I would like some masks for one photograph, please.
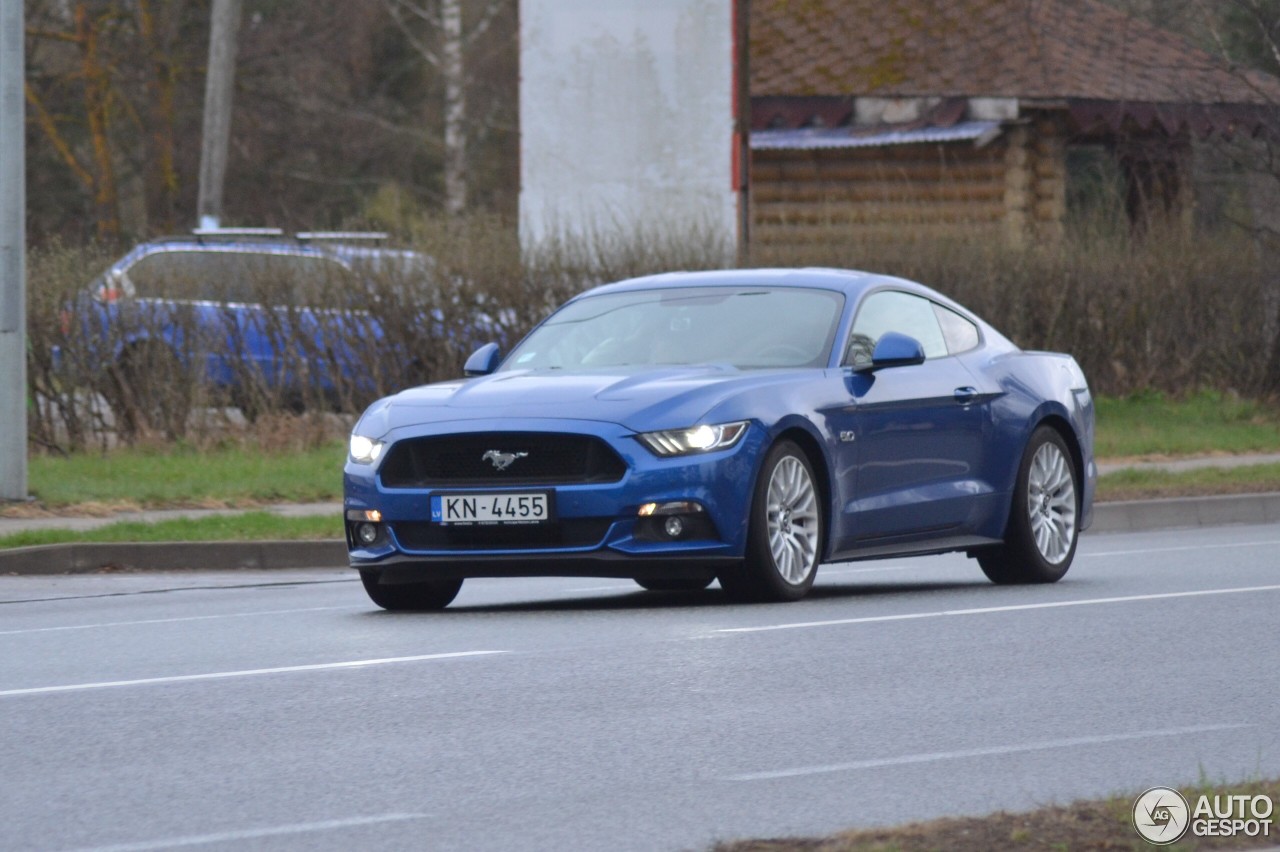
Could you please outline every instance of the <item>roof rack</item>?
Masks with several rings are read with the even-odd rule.
[[[192,234],[198,237],[278,237],[283,235],[283,230],[279,228],[264,227],[220,228],[197,228],[192,230]]]
[[[341,231],[311,231],[307,232],[298,232],[295,237],[300,241],[386,241],[389,237],[387,232]]]
[[[283,237],[284,232],[278,228],[192,228],[191,232],[200,242],[204,242],[208,239],[269,239],[275,237]]]

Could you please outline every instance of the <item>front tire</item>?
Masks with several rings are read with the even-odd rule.
[[[758,601],[793,601],[804,597],[813,585],[822,549],[824,525],[820,494],[812,467],[805,453],[794,442],[783,440],[774,445],[767,454],[754,490],[745,562],[740,566],[724,572],[719,579],[726,592],[735,599]]]
[[[1080,512],[1077,472],[1065,441],[1055,429],[1042,425],[1032,434],[1020,465],[1004,545],[980,551],[976,555],[984,574],[993,582],[1001,585],[1052,583],[1062,578],[1070,567],[1077,545],[1079,532],[1077,520]]]
[[[411,583],[380,584],[380,572],[361,570],[360,576],[366,592],[372,601],[381,608],[391,611],[426,611],[441,610],[454,600],[463,584],[463,580],[434,580]]]

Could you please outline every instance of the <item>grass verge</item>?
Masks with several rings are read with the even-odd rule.
[[[1267,464],[1233,468],[1210,468],[1172,473],[1158,470],[1131,469],[1118,471],[1100,477],[1096,499],[1101,502],[1112,501],[1235,494],[1273,492],[1280,492],[1280,464]]]
[[[1247,399],[1214,391],[1203,391],[1183,398],[1173,398],[1157,392],[1145,392],[1122,398],[1101,397],[1097,401],[1097,433],[1095,437],[1095,455],[1100,458],[1142,458],[1212,454],[1235,454],[1280,451],[1280,407],[1273,403]]]
[[[167,542],[297,540],[341,539],[343,535],[342,520],[337,514],[305,517],[283,517],[262,511],[212,516],[195,519],[174,519],[157,522],[120,522],[85,531],[58,529],[35,530],[0,536],[0,549],[40,545],[86,542]]]
[[[270,451],[239,446],[198,452],[185,446],[174,449],[121,449],[102,454],[79,453],[64,457],[42,456],[32,457],[29,467],[30,489],[43,508],[55,511],[71,506],[100,506],[113,511],[131,508],[182,507],[240,507],[277,502],[315,502],[341,499],[344,446],[336,441],[313,449]],[[18,507],[9,509],[10,514],[20,511]]]
[[[1131,812],[1137,793],[1014,814],[1002,812],[983,817],[949,818],[883,829],[851,831],[825,837],[730,841],[717,844],[713,852],[993,852],[997,850],[1037,850],[1051,851],[1106,850],[1113,852],[1145,852],[1157,848],[1186,852],[1202,850],[1239,850],[1273,848],[1280,842],[1275,815],[1271,817],[1269,837],[1193,837],[1190,833],[1176,844],[1156,848],[1142,839],[1133,827]],[[1194,811],[1200,795],[1268,795],[1280,810],[1280,781],[1272,780],[1229,785],[1205,785],[1180,790]]]

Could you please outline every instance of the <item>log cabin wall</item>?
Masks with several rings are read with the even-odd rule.
[[[1065,210],[1065,135],[1060,121],[1049,115],[1007,127],[1000,138],[984,146],[960,142],[798,150],[757,149],[752,155],[752,242],[757,246],[798,245],[859,239],[900,242],[961,237],[1006,239],[1012,245],[1022,245],[1030,239],[1053,239],[1062,233]]]

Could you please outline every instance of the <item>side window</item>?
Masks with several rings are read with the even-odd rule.
[[[931,302],[925,298],[897,291],[881,291],[866,298],[859,309],[842,363],[857,367],[869,364],[876,344],[882,335],[891,331],[911,336],[921,343],[927,359],[948,355],[948,347]]]
[[[980,338],[977,326],[969,320],[949,309],[935,303],[933,308],[941,329],[949,354],[958,354],[974,348],[979,344]]]
[[[212,298],[208,284],[209,275],[199,252],[179,251],[161,251],[143,256],[123,272],[132,285],[136,297],[175,300],[199,300]]]
[[[127,269],[125,273],[138,297],[190,301],[241,302],[251,301],[254,294],[245,274],[245,256],[233,252],[172,250],[153,253],[141,258]]]
[[[265,294],[262,302],[272,304],[291,304],[299,306],[334,305],[341,294],[352,292],[355,285],[353,272],[339,262],[322,257],[284,254],[253,254],[245,272],[257,289]]]
[[[140,258],[125,272],[138,297],[180,300],[199,300],[286,305],[325,304],[328,295],[350,287],[352,274],[344,265],[326,258],[280,253],[217,250],[195,251],[158,251]]]

